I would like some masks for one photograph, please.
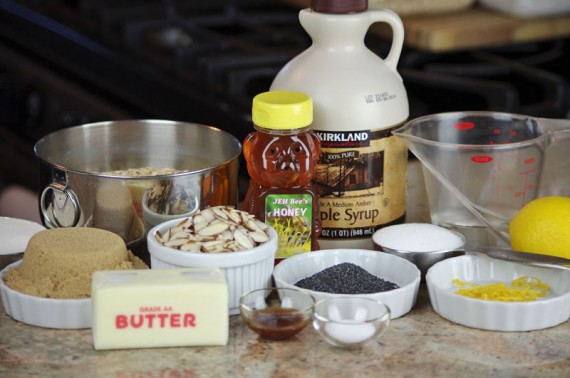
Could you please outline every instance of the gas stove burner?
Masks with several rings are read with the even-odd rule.
[[[169,25],[165,27],[148,35],[147,38],[150,44],[161,47],[173,49],[189,47],[192,43],[193,39],[184,29],[179,26],[173,25]]]
[[[569,41],[560,41],[524,44],[491,48],[484,50],[437,54],[413,51],[403,55],[401,73],[409,91],[420,103],[419,107],[423,113],[470,110],[487,110],[509,112],[542,117],[565,118],[569,116],[570,101],[569,72],[564,68],[569,64],[570,56],[568,52]],[[437,92],[437,97],[429,95]]]

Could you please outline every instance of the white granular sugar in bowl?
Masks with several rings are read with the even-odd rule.
[[[426,223],[408,223],[385,227],[376,232],[373,236],[375,243],[384,247],[400,251],[417,252],[425,252],[455,250],[461,248],[464,244],[464,239],[459,235],[452,231],[440,226]]]

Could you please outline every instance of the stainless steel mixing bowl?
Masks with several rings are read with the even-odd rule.
[[[121,235],[129,246],[144,240],[145,232],[157,222],[178,216],[182,217],[207,206],[226,205],[238,205],[238,169],[241,143],[230,134],[216,128],[197,124],[158,120],[128,120],[87,124],[60,130],[46,136],[35,144],[35,153],[39,161],[40,207],[44,225],[49,228],[86,226],[106,229]],[[113,171],[144,167],[173,168],[178,172],[156,176],[123,176]],[[142,203],[143,197],[147,198],[154,194],[154,208]]]

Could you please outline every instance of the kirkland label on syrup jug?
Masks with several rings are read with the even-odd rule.
[[[326,239],[371,237],[375,230],[383,225],[404,221],[406,206],[406,177],[407,149],[404,143],[390,133],[394,128],[371,131],[329,132],[315,131],[321,139],[321,155],[313,181],[319,195],[319,205],[322,228],[321,238]]]

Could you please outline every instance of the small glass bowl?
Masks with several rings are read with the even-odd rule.
[[[316,300],[309,294],[299,290],[282,288],[265,288],[251,291],[240,296],[240,314],[247,326],[262,337],[273,340],[284,340],[293,337],[305,328],[310,322]]]
[[[324,299],[316,303],[313,318],[313,325],[315,329],[327,342],[336,347],[349,348],[355,348],[360,347],[381,335],[388,326],[391,318],[391,313],[389,307],[382,303],[373,299],[360,297],[346,296],[333,298]]]

